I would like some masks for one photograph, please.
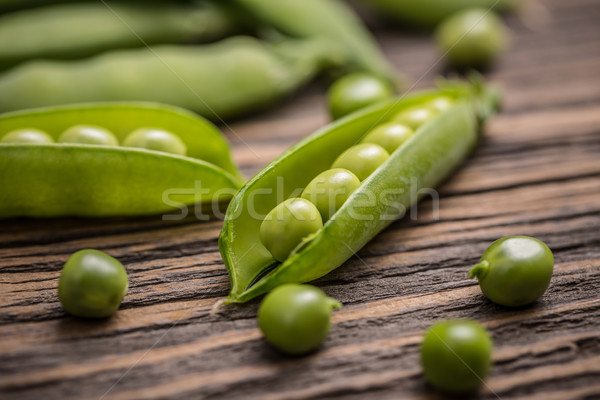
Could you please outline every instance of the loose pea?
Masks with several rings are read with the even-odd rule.
[[[161,129],[151,128],[139,128],[128,135],[123,142],[123,146],[128,147],[135,147],[181,155],[186,155],[187,150],[186,146],[179,137],[172,133]]]
[[[364,73],[354,73],[345,76],[339,79],[331,86],[328,96],[328,102],[330,114],[333,119],[337,119],[352,112],[393,96],[394,91],[390,84],[378,77]]]
[[[490,245],[483,255],[480,262],[469,271],[468,277],[472,279],[477,277],[482,291],[486,297],[498,304],[506,306],[523,306],[533,302],[543,295],[549,285],[553,273],[554,259],[551,251],[546,244],[534,238],[525,236],[512,236],[499,239]]]
[[[482,9],[470,9],[453,15],[440,24],[436,32],[436,39],[440,50],[452,65],[459,67],[482,67],[488,65],[504,51],[508,43],[508,33],[501,19],[490,11]]]
[[[388,153],[382,146],[371,143],[364,143],[353,146],[348,149],[337,158],[331,168],[344,168],[354,173],[361,181],[365,179],[380,165],[389,157]]]
[[[285,284],[276,288],[266,296],[260,306],[258,313],[258,324],[266,339],[276,348],[284,353],[292,355],[300,355],[315,349],[325,340],[329,332],[331,311],[341,307],[341,303],[334,299],[326,296],[323,291],[313,286],[296,284]]]
[[[86,249],[74,253],[65,264],[60,275],[58,287],[58,294],[60,301],[67,312],[76,316],[90,318],[103,318],[111,315],[117,310],[128,289],[127,274],[122,264],[114,258],[98,250]]]
[[[406,141],[414,132],[410,127],[394,122],[381,124],[368,133],[362,141],[364,143],[374,143],[380,145],[390,154]]]
[[[260,227],[260,239],[262,243],[270,252],[276,260],[283,262],[296,247],[301,243],[302,239],[322,228],[323,224],[321,216],[316,206],[309,201],[301,198],[293,198],[285,201],[276,206],[265,218]]]
[[[118,146],[118,141],[112,132],[102,127],[89,125],[78,125],[70,127],[62,133],[57,142],[64,143],[88,144],[95,145],[99,145]]]
[[[416,131],[419,127],[429,120],[434,117],[435,113],[433,110],[427,107],[419,106],[414,106],[403,110],[398,113],[393,119],[394,122],[405,125]]]
[[[54,139],[50,135],[43,131],[38,129],[32,128],[25,128],[12,131],[6,134],[0,141],[0,142],[5,143],[19,143],[42,144],[46,144],[53,143]]]
[[[433,100],[430,101],[427,105],[430,109],[437,113],[440,113],[445,111],[451,107],[453,103],[451,99],[447,97],[438,97]]]
[[[424,337],[421,349],[421,361],[426,379],[435,387],[443,391],[458,393],[473,391],[479,387],[488,374],[491,364],[491,356],[493,345],[492,341],[486,329],[476,322],[469,320],[447,320],[435,324],[429,328]]]
[[[313,179],[304,190],[301,197],[312,202],[317,207],[324,221],[328,220],[344,203],[354,190],[358,188],[360,184],[360,180],[351,172],[346,169],[338,168],[334,168],[323,172]]]

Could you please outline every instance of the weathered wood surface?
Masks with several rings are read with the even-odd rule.
[[[334,315],[331,335],[319,352],[295,360],[278,355],[262,339],[254,321],[258,302],[224,308],[214,316],[209,309],[228,292],[228,278],[216,246],[221,221],[199,222],[192,217],[176,222],[157,218],[94,220],[17,220],[0,222],[0,397],[7,399],[215,399],[220,398],[275,399],[337,398],[361,399],[438,398],[424,383],[418,363],[418,347],[425,327],[444,317],[477,318],[491,331],[496,345],[493,372],[477,399],[600,399],[600,173],[600,6],[596,0],[545,0],[548,19],[535,19],[532,29],[514,20],[513,48],[488,77],[506,88],[506,110],[492,122],[479,151],[442,189],[439,220],[433,219],[431,201],[420,204],[416,221],[409,218],[394,223],[341,268],[315,283],[346,305]],[[466,279],[466,272],[494,239],[514,233],[540,237],[555,251],[556,270],[547,294],[533,306],[514,311],[493,305],[482,296],[475,282]],[[116,316],[106,321],[82,321],[65,315],[56,297],[58,272],[69,255],[80,248],[98,248],[122,260],[130,275],[130,291]],[[322,89],[315,86],[270,112],[224,129],[234,146],[235,158],[250,176],[280,152],[326,122]],[[442,68],[434,65],[437,57],[429,38],[381,28],[376,31],[387,54],[399,69],[420,80],[417,87],[429,86]]]

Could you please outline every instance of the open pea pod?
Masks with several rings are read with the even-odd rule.
[[[480,100],[489,98],[481,86],[465,84],[448,84],[440,90],[430,91],[384,102],[349,115],[317,131],[288,150],[253,177],[235,196],[229,206],[219,241],[221,254],[230,275],[231,287],[228,302],[245,302],[284,283],[306,282],[319,278],[341,265],[395,219],[401,216],[419,197],[420,189],[434,187],[449,175],[465,158],[476,145],[480,124],[489,111]],[[344,151],[360,141],[373,127],[390,120],[393,115],[406,108],[430,102],[442,95],[452,98],[451,106],[423,125],[362,183],[319,231],[305,239],[283,263],[276,262],[259,238],[259,231],[263,218],[275,206],[290,197],[298,197],[301,190],[318,174],[330,168],[335,159]]]
[[[38,217],[73,216],[104,216],[156,214],[176,210],[182,206],[215,201],[228,201],[243,182],[243,178],[232,162],[229,146],[215,126],[201,117],[182,109],[153,103],[92,103],[69,106],[36,109],[0,114],[0,138],[7,133],[18,129],[33,128],[45,131],[56,140],[67,128],[77,125],[96,125],[110,130],[120,141],[137,128],[148,127],[166,130],[178,136],[188,149],[185,156],[133,147],[61,143],[39,144],[0,143],[0,218],[20,216]]]

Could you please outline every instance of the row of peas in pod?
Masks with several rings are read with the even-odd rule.
[[[304,189],[298,198],[290,198],[279,204],[270,211],[261,224],[260,231],[261,242],[271,253],[276,260],[283,261],[301,244],[303,240],[323,227],[323,223],[328,221],[360,185],[366,179],[398,148],[413,136],[420,127],[435,116],[451,107],[452,99],[441,95],[425,104],[407,107],[390,118],[388,122],[378,124],[367,132],[361,140],[338,156],[329,169],[316,176]]]
[[[205,205],[229,201],[244,179],[232,161],[229,146],[220,132],[212,123],[188,111],[160,104],[142,103],[92,103],[69,106],[37,109],[0,114],[0,170],[20,172],[0,174],[0,186],[5,189],[0,194],[0,218],[77,216],[96,217],[127,215],[143,215],[181,211],[188,213],[188,207],[196,204]]]
[[[175,154],[182,155],[186,155],[187,150],[186,146],[177,135],[162,129],[147,127],[141,127],[128,134],[123,141],[122,146],[127,147],[141,148]],[[119,142],[116,136],[109,130],[101,126],[85,125],[75,125],[65,130],[59,137],[57,143],[63,143],[82,144],[112,146],[119,146]],[[24,128],[9,132],[0,139],[0,143],[41,144],[47,144],[54,143],[54,139],[47,133],[39,129],[33,128]]]

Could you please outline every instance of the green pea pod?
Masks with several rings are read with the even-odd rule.
[[[59,4],[0,15],[0,65],[4,67],[35,58],[73,58],[92,55],[107,50],[118,48],[139,47],[149,44],[189,41],[209,41],[217,39],[235,31],[236,24],[232,15],[223,8],[211,3],[184,3],[162,2],[140,3],[114,3],[107,4],[98,1],[85,3]]]
[[[350,69],[370,72],[394,82],[397,81],[394,71],[379,48],[375,40],[350,8],[338,0],[233,0],[233,3],[248,11],[251,16],[285,34],[300,38],[322,38],[331,40],[335,45],[343,49],[348,53]]]
[[[98,2],[98,0],[0,0],[0,12],[10,11],[30,8],[54,4],[75,3],[88,2],[86,3],[94,2]],[[119,3],[127,2],[140,3],[145,3],[141,0],[118,0]],[[189,2],[189,0],[163,0],[166,1],[170,1],[173,3]],[[110,5],[114,4],[118,1],[113,0],[107,3]],[[154,0],[153,3],[159,0]],[[150,2],[144,2],[147,4]]]
[[[519,5],[519,0],[362,0],[365,4],[371,6],[382,13],[385,16],[396,20],[407,25],[421,28],[430,29],[452,14],[465,9],[476,8],[493,9],[500,12],[509,11],[514,11]]]
[[[187,157],[157,151],[127,147],[61,143],[41,144],[0,144],[0,218],[23,216],[35,217],[80,216],[100,217],[104,216],[156,214],[175,210],[182,206],[218,200],[228,200],[242,184],[243,178],[232,162],[228,145],[214,125],[192,113],[181,109],[150,103],[108,103],[104,104],[89,104],[22,111],[0,115],[0,136],[17,129],[32,128],[43,130],[56,140],[64,130],[72,126],[84,124],[101,126],[111,131],[120,141],[132,131],[141,127],[150,127],[167,130],[178,136],[187,146]]]
[[[73,103],[107,101],[145,101],[165,103],[183,107],[195,111],[208,118],[218,120],[246,113],[271,103],[294,90],[314,77],[325,66],[338,61],[340,53],[327,42],[290,40],[274,45],[249,37],[234,37],[212,44],[200,46],[157,46],[152,49],[123,50],[106,53],[82,61],[34,61],[15,67],[0,77],[0,111]]]
[[[307,282],[323,276],[342,264],[394,220],[401,216],[416,201],[421,189],[434,187],[464,160],[477,143],[481,116],[488,107],[481,107],[483,100],[487,101],[487,93],[480,93],[481,85],[453,84],[440,89],[384,102],[349,115],[319,130],[291,148],[253,177],[235,196],[229,206],[219,241],[221,254],[229,273],[232,287],[228,298],[228,302],[245,302],[282,284]],[[303,188],[318,174],[330,168],[335,159],[348,148],[359,142],[364,135],[376,125],[387,122],[400,110],[429,102],[442,95],[455,99],[451,107],[423,125],[361,184],[317,233],[305,239],[283,263],[276,262],[259,240],[259,230],[264,216],[275,206],[290,197],[298,197]]]

